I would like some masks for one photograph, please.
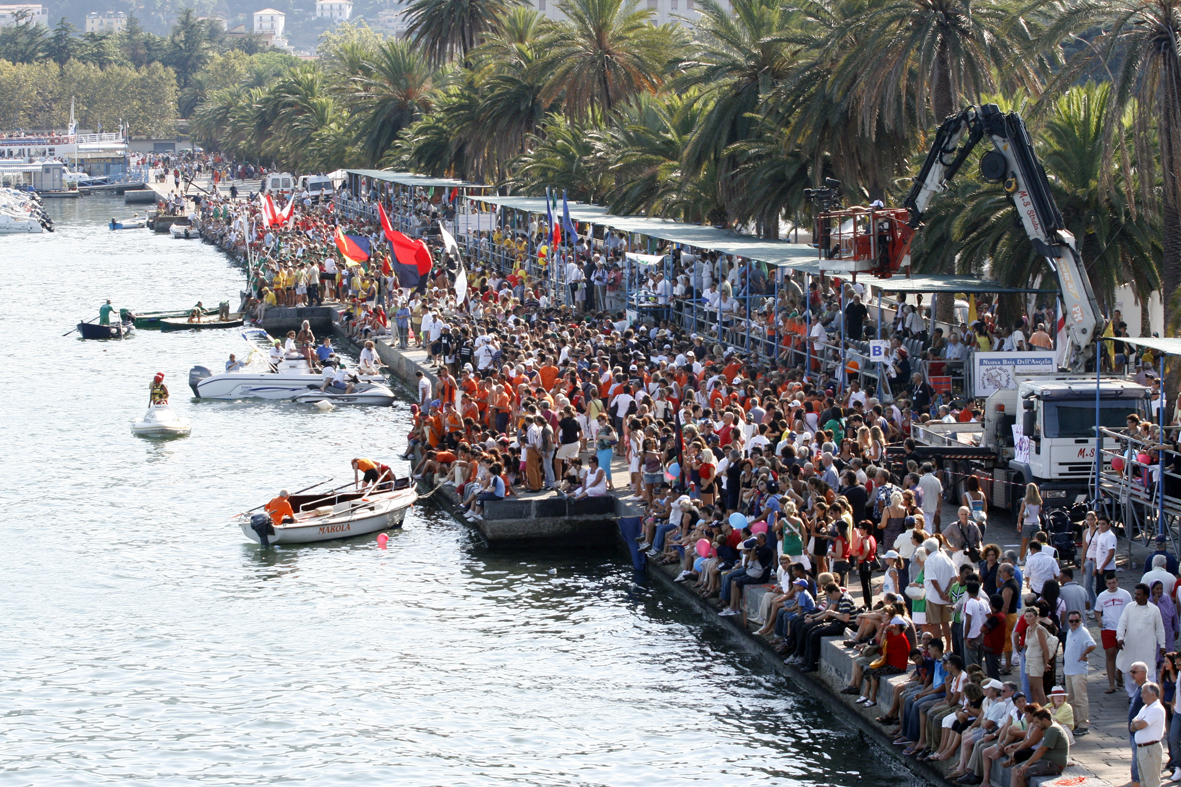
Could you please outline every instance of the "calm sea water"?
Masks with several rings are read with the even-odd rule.
[[[131,213],[114,197],[51,203],[57,234],[0,237],[5,269],[0,320],[11,384],[0,402],[0,462],[4,519],[0,534],[0,785],[139,784],[165,785],[340,784],[474,785],[831,784],[904,784],[860,738],[698,615],[658,592],[633,587],[630,564],[613,553],[510,553],[486,550],[465,526],[427,507],[417,508],[383,552],[371,538],[265,552],[247,543],[229,517],[287,487],[294,489],[330,476],[345,482],[353,455],[393,460],[406,432],[408,406],[329,412],[284,403],[196,402],[188,397],[187,370],[196,362],[215,368],[244,345],[231,331],[165,334],[142,330],[126,341],[93,342],[61,335],[79,320],[94,317],[103,299],[142,311],[235,299],[244,275],[211,247],[141,231],[110,232],[104,222]],[[148,383],[156,371],[165,372],[176,409],[194,421],[190,438],[160,443],[132,437],[129,426],[145,409]]]

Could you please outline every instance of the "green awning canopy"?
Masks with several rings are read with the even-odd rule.
[[[397,172],[386,170],[348,169],[344,171],[349,175],[368,177],[377,180],[408,186],[430,188],[447,188],[454,187],[466,189],[486,189],[491,187],[486,185],[448,178],[433,178],[406,172]]]
[[[762,239],[712,227],[656,218],[611,215],[606,207],[576,202],[571,202],[568,207],[572,221],[592,223],[604,226],[611,230],[639,234],[655,239],[738,256],[777,266],[817,264],[817,251],[809,245]],[[547,214],[546,200],[542,197],[480,197],[481,201],[507,208],[539,215]],[[560,215],[563,204],[559,201],[555,214]]]
[[[859,275],[858,280],[884,292],[905,293],[932,293],[945,292],[973,294],[999,294],[1056,293],[1058,288],[1006,287],[994,282],[965,276],[932,274],[915,274],[909,277],[899,276],[884,278],[873,276]]]
[[[1181,338],[1130,337],[1099,337],[1100,342],[1104,340],[1113,341],[1117,339],[1123,343],[1148,349],[1168,355],[1181,355]]]

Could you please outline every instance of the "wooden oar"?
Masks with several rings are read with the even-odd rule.
[[[297,495],[329,482],[334,479],[331,477],[289,494],[293,495]],[[262,504],[243,512],[231,516],[232,519],[257,510],[263,508],[267,504]]]
[[[63,338],[78,330],[77,326],[76,326],[66,333],[62,335]],[[99,318],[96,317],[84,322],[84,324],[89,324],[95,322],[93,321]]]

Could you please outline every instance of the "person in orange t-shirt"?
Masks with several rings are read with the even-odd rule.
[[[541,366],[538,372],[542,386],[547,392],[552,390],[555,381],[560,373],[560,369],[551,363]],[[543,362],[549,360],[544,357],[540,358]]]
[[[280,525],[286,522],[294,522],[294,512],[290,504],[289,499],[290,493],[285,489],[280,491],[279,495],[271,500],[264,506],[264,510],[271,516],[274,525]]]

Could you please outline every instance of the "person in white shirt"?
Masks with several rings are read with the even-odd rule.
[[[1036,596],[1040,597],[1045,582],[1050,579],[1056,579],[1059,572],[1058,562],[1044,550],[1041,542],[1035,539],[1030,542],[1029,547],[1030,552],[1025,565],[1024,574],[1029,588]]]
[[[1093,537],[1088,547],[1086,559],[1094,562],[1093,579],[1096,594],[1101,593],[1106,583],[1106,573],[1116,569],[1115,556],[1117,542],[1116,535],[1111,529],[1110,520],[1105,517],[1100,517],[1098,521],[1098,530]]]
[[[966,359],[967,355],[967,346],[961,342],[958,334],[953,331],[949,339],[949,343],[945,351],[944,356],[945,360],[950,361],[961,361]]]
[[[1075,720],[1074,735],[1079,736],[1087,734],[1089,727],[1089,699],[1087,691],[1087,678],[1090,653],[1098,647],[1083,622],[1083,611],[1072,610],[1067,613],[1067,627],[1064,634],[1065,644],[1063,660],[1063,676],[1069,702],[1074,710]]]
[[[932,464],[928,462],[923,464],[921,468],[922,474],[919,480],[919,486],[922,490],[922,509],[925,520],[934,528],[933,532],[941,533],[941,511],[943,487],[940,481],[934,474],[934,469]]]
[[[1113,571],[1106,579],[1106,589],[1097,595],[1095,605],[1095,615],[1101,629],[1101,642],[1105,651],[1107,675],[1109,686],[1107,693],[1115,693],[1118,674],[1117,667],[1117,658],[1119,647],[1116,634],[1119,622],[1126,607],[1132,603],[1131,594],[1119,587],[1117,579]]]
[[[950,587],[956,576],[956,571],[952,560],[945,555],[940,548],[940,542],[932,537],[923,542],[923,547],[927,552],[927,558],[923,565],[926,611],[927,630],[945,642],[951,642],[951,620]]]
[[[1026,338],[1022,330],[1022,323],[1019,321],[1014,324],[1012,332],[1009,338],[1013,346],[1013,350],[1018,351],[1026,351],[1030,348],[1027,343]]]
[[[1125,671],[1125,688],[1131,698],[1136,689],[1127,670],[1133,662],[1142,661],[1148,664],[1148,680],[1155,681],[1157,673],[1156,666],[1157,660],[1165,652],[1165,635],[1162,617],[1159,608],[1149,602],[1150,590],[1146,585],[1137,584],[1132,604],[1125,605],[1116,629],[1116,638],[1119,649],[1116,661],[1117,668]]]
[[[1159,787],[1161,782],[1161,767],[1163,755],[1162,743],[1165,739],[1166,712],[1160,700],[1161,694],[1159,686],[1150,679],[1140,687],[1141,696],[1144,704],[1129,726],[1136,748],[1136,763],[1138,767],[1141,787]]]
[[[375,348],[375,343],[367,340],[359,356],[359,371],[363,374],[379,374],[378,366],[379,360]]]
[[[656,274],[656,283],[654,290],[657,297],[657,301],[659,305],[669,305],[672,293],[672,288],[670,283],[659,270]]]
[[[1155,582],[1161,582],[1163,587],[1163,593],[1171,597],[1177,578],[1166,570],[1167,560],[1166,555],[1155,555],[1152,559],[1152,569],[1143,575],[1140,582],[1151,588]]]

